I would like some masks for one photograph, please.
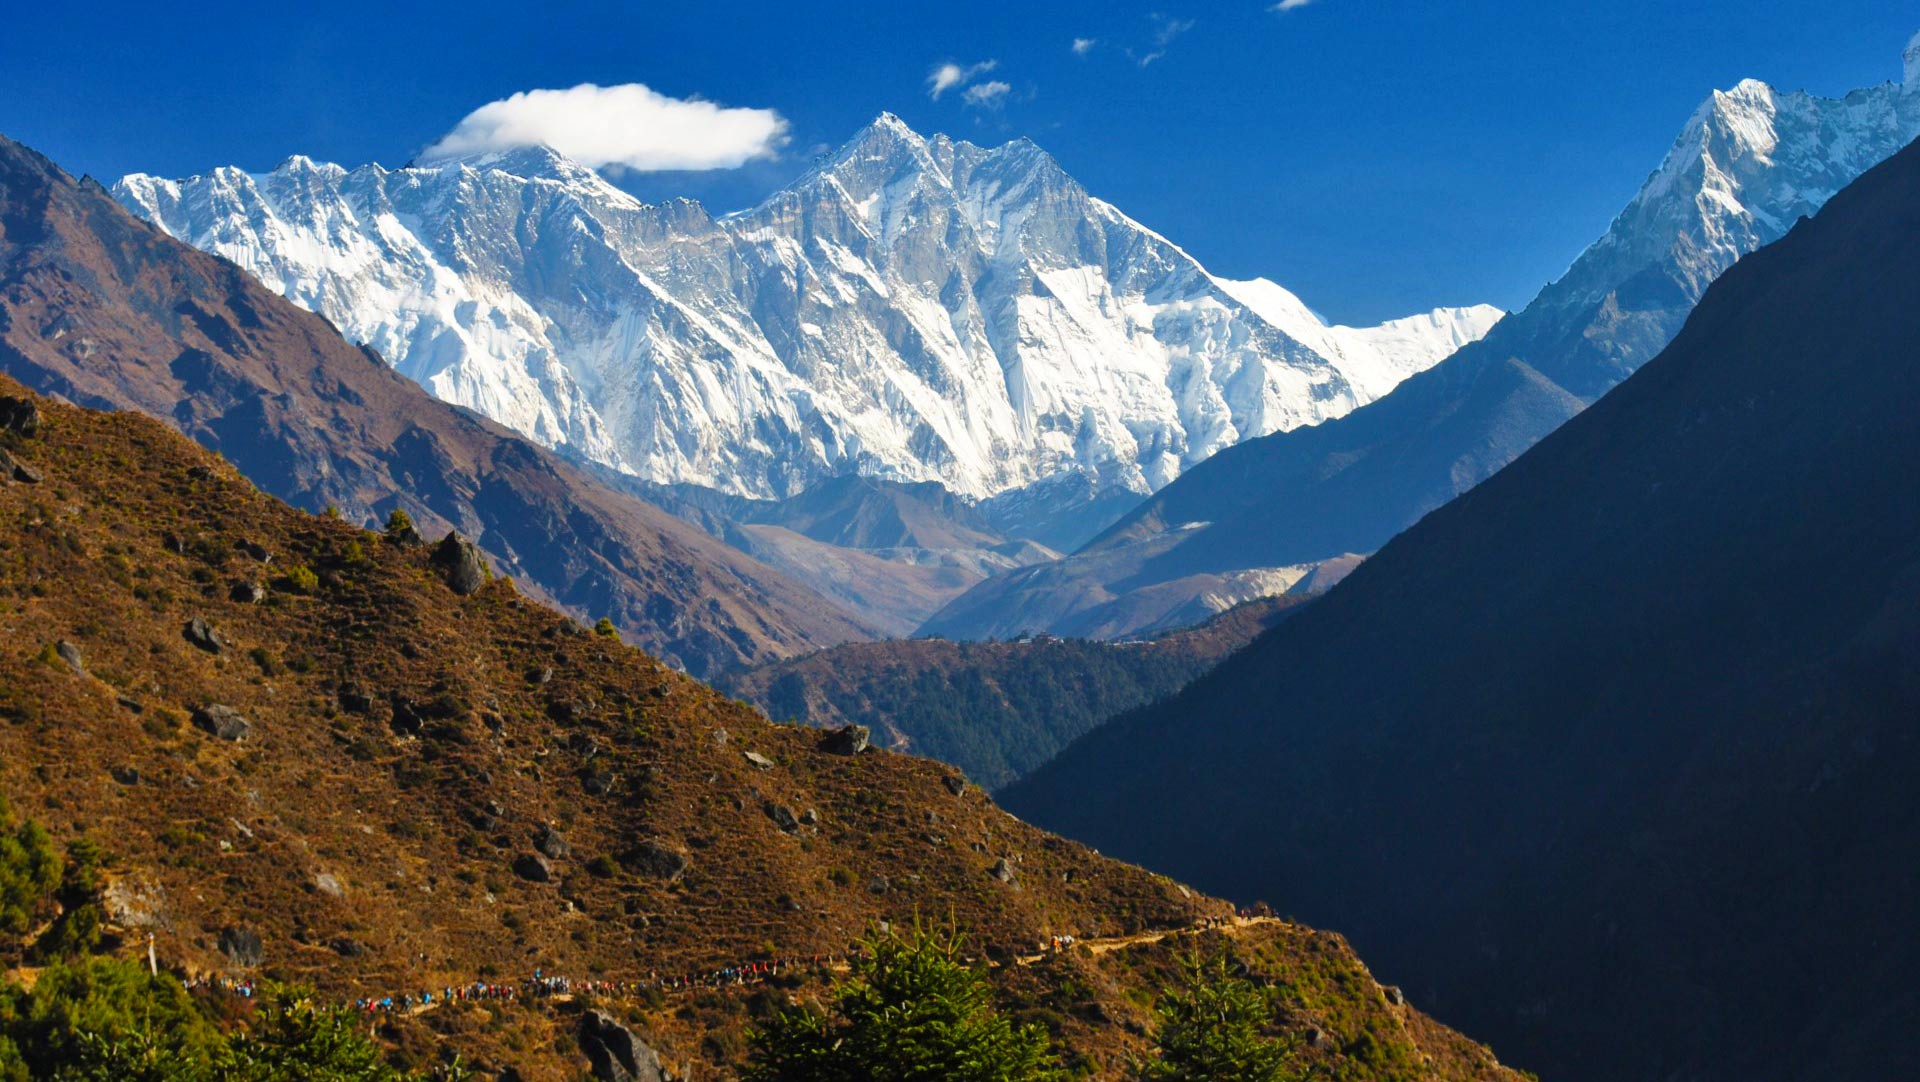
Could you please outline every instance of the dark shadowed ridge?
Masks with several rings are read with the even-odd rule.
[[[261,488],[310,511],[334,504],[355,522],[383,518],[393,508],[406,509],[429,535],[454,527],[477,540],[500,571],[521,579],[585,618],[609,617],[637,643],[698,675],[870,636],[867,627],[804,588],[654,507],[595,482],[547,451],[476,415],[438,401],[367,352],[344,341],[327,321],[285,302],[231,263],[179,243],[126,213],[92,180],[76,181],[32,150],[0,137],[0,366],[32,388],[96,408],[135,409],[167,419],[191,437],[228,458]]]
[[[1399,536],[1327,596],[1167,702],[1100,728],[1002,796],[1031,820],[1217,890],[1339,925],[1423,1006],[1492,1040],[1521,1064],[1560,1080],[1887,1078],[1920,1076],[1920,739],[1920,408],[1920,149],[1909,148],[1835,197],[1822,213],[1724,275],[1664,353],[1504,470]]]

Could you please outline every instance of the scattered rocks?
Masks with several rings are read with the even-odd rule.
[[[864,725],[851,724],[833,730],[819,743],[820,750],[832,754],[852,756],[867,750],[870,745],[870,729]]]
[[[110,774],[117,783],[128,786],[138,785],[142,778],[137,768],[126,765],[111,768]]]
[[[63,661],[77,674],[83,676],[87,675],[82,653],[79,647],[70,641],[60,640],[55,644],[55,653]]]
[[[183,629],[183,636],[189,644],[205,652],[218,655],[229,645],[224,637],[201,617],[195,616],[189,620]]]
[[[131,713],[138,715],[144,712],[144,705],[137,700],[120,694],[116,699],[117,704]]]
[[[996,862],[989,874],[995,879],[1001,882],[1011,884],[1015,882],[1016,876],[1014,868],[1011,862],[1003,857]]]
[[[238,742],[247,738],[251,730],[251,723],[235,709],[221,704],[208,704],[193,711],[192,721],[195,726],[219,739]]]
[[[214,479],[215,471],[208,465],[196,465],[188,469],[187,474],[190,479],[202,481]]]
[[[221,930],[218,939],[218,949],[236,967],[246,969],[258,967],[263,959],[263,946],[261,938],[257,932],[245,927],[231,926]]]
[[[688,856],[660,839],[649,839],[639,842],[626,856],[622,862],[635,872],[669,882],[677,881],[686,871],[690,864]]]
[[[535,847],[543,855],[554,860],[567,859],[571,853],[571,847],[562,834],[556,830],[549,824],[543,824],[536,833]]]
[[[768,802],[764,807],[764,811],[780,830],[788,834],[796,833],[801,825],[799,818],[789,806]]]
[[[799,821],[802,825],[813,826],[818,824],[819,818],[815,809],[809,808],[799,814]]]
[[[33,400],[0,395],[0,429],[30,438],[36,435],[42,422],[42,416],[38,406]]]
[[[747,762],[760,769],[773,769],[776,765],[773,760],[757,752],[748,751],[743,753]]]
[[[338,877],[330,873],[324,873],[315,874],[312,881],[314,888],[320,893],[335,898],[343,898],[345,894],[345,889]]]
[[[613,780],[610,776],[596,772],[591,772],[582,776],[581,783],[583,791],[589,796],[603,796],[610,792],[612,788]]]
[[[336,693],[336,700],[343,710],[358,715],[367,715],[373,710],[374,698],[358,685],[348,683],[340,686]]]
[[[550,667],[543,667],[528,671],[527,678],[529,682],[535,685],[544,685],[551,682],[554,676],[554,670]]]
[[[259,604],[265,600],[266,594],[265,588],[256,583],[244,581],[237,581],[230,587],[229,596],[232,601],[244,604]]]
[[[1396,1007],[1404,1007],[1406,1003],[1406,998],[1402,989],[1396,986],[1387,986],[1382,989],[1386,1001]]]
[[[430,558],[430,564],[440,572],[450,588],[461,596],[471,595],[480,589],[490,577],[488,567],[478,547],[455,531],[449,533],[436,547]]]
[[[261,564],[268,564],[273,560],[269,551],[263,546],[256,542],[250,541],[243,541],[238,544],[238,549],[252,559]]]
[[[577,1042],[590,1061],[593,1077],[604,1082],[666,1082],[669,1076],[654,1050],[644,1043],[627,1027],[603,1011],[591,1010],[582,1016]]]
[[[515,859],[512,865],[512,870],[523,879],[538,883],[547,883],[553,880],[552,866],[546,858],[537,853],[525,853]]]
[[[875,875],[868,883],[866,889],[870,894],[883,895],[890,889],[890,883],[885,875]]]
[[[965,791],[968,783],[962,776],[953,774],[943,776],[943,783],[950,793],[955,796],[961,796]]]
[[[368,948],[353,938],[345,936],[333,938],[326,945],[341,957],[350,958],[364,957],[368,952]]]
[[[1328,1037],[1325,1031],[1317,1026],[1309,1026],[1305,1035],[1305,1042],[1308,1047],[1318,1049],[1325,1047],[1328,1041]]]

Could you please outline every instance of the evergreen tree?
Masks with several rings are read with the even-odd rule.
[[[1164,995],[1158,1008],[1157,1057],[1136,1063],[1134,1075],[1141,1082],[1296,1082],[1310,1073],[1295,1064],[1295,1043],[1269,1036],[1275,1013],[1271,992],[1234,973],[1225,952],[1211,958],[1193,957],[1185,961],[1182,985]]]
[[[835,988],[830,1015],[796,1005],[780,1011],[768,1027],[754,1035],[746,1082],[1052,1082],[1064,1078],[1043,1029],[1016,1025],[994,1012],[988,983],[963,961],[964,938],[955,930],[916,924],[908,936],[873,932],[865,939],[851,976]]]
[[[0,958],[6,957],[15,945],[14,940],[32,930],[36,918],[62,879],[63,867],[59,854],[44,828],[32,820],[16,821],[4,798],[0,796]]]

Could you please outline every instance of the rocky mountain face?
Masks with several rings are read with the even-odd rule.
[[[1003,642],[955,642],[928,638],[848,644],[801,657],[720,676],[714,686],[758,707],[771,718],[829,728],[849,724],[866,725],[885,746],[952,764],[992,791],[1039,767],[1080,736],[1121,713],[1166,698],[1311,600],[1295,596],[1250,601],[1199,626],[1123,643],[1041,637]]]
[[[323,1004],[534,977],[636,981],[786,959],[777,982],[616,996],[575,987],[571,1002],[463,1002],[381,1015],[375,1034],[391,1053],[426,1067],[456,1053],[484,1079],[538,1082],[621,1077],[605,1066],[609,1046],[685,1080],[736,1076],[747,1030],[777,1003],[825,999],[832,976],[813,958],[841,954],[874,924],[951,914],[988,959],[996,1004],[1021,1022],[1046,1025],[1071,1066],[1091,1077],[1117,1077],[1142,1049],[1151,1004],[1188,949],[1229,949],[1259,979],[1289,988],[1283,1024],[1317,1074],[1371,1082],[1408,1077],[1517,1082],[1485,1049],[1439,1026],[1375,981],[1340,937],[1278,922],[1154,941],[1142,933],[1185,929],[1230,907],[1016,821],[943,765],[775,724],[608,636],[592,634],[500,579],[471,581],[469,556],[292,510],[156,419],[37,400],[3,376],[0,383],[0,784],[13,814],[44,824],[57,845],[88,838],[108,854],[99,898],[106,943],[154,952],[169,973],[304,982]],[[1038,956],[1051,934],[1114,938],[1111,952]],[[6,216],[10,242],[30,219]]]
[[[1522,1065],[1561,1079],[1911,1078],[1920,1068],[1920,941],[1909,934],[1920,885],[1920,492],[1910,483],[1920,423],[1920,147],[1907,148],[1712,284],[1675,341],[1659,356],[1498,474],[1402,533],[1331,592],[1166,703],[1101,727],[1001,796],[1017,815],[1241,898],[1262,895],[1313,920],[1338,917],[1364,951],[1441,1018],[1489,1036]]]
[[[845,473],[940,484],[971,500],[1024,492],[1035,508],[1003,519],[1049,529],[1043,543],[1078,545],[1132,503],[1216,452],[1248,438],[1339,417],[1488,328],[1500,313],[1490,308],[1447,310],[1369,330],[1330,327],[1272,283],[1221,283],[1179,248],[1090,194],[1026,139],[993,148],[919,134],[885,114],[819,166],[754,209],[717,219],[691,201],[645,206],[544,147],[389,171],[373,164],[350,171],[297,157],[260,176],[229,168],[179,181],[132,175],[114,186],[122,203],[176,237],[236,261],[278,293],[327,317],[442,398],[477,410],[545,444],[658,484],[692,484],[758,499],[788,498]]]
[[[1066,629],[1087,622],[1086,610],[1133,591],[1178,589],[1182,581],[1216,582],[1373,550],[1427,513],[1484,480],[1654,355],[1671,340],[1708,284],[1742,256],[1778,238],[1843,186],[1920,135],[1920,38],[1907,54],[1906,82],[1859,90],[1839,99],[1780,92],[1752,79],[1711,95],[1695,112],[1661,164],[1605,234],[1527,306],[1437,366],[1407,378],[1389,396],[1333,421],[1247,441],[1206,461],[1125,514],[1116,525],[1059,566],[1014,571],[980,586],[928,623],[927,631],[968,637],[1004,634],[1016,626]]]
[[[479,543],[495,568],[590,620],[608,616],[633,640],[697,674],[789,655],[873,634],[864,624],[785,577],[652,506],[597,483],[547,450],[471,413],[436,400],[363,348],[348,344],[326,320],[291,305],[231,263],[184,245],[128,214],[96,183],[72,179],[38,154],[0,137],[0,367],[32,388],[96,407],[135,409],[163,418],[238,466],[265,490],[313,511],[332,505],[355,523],[383,519],[392,509],[406,510],[429,535],[456,528]]]

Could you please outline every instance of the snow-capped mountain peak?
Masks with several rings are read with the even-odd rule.
[[[1920,90],[1920,33],[1916,33],[1907,46],[1903,54],[1903,87],[1909,94]]]
[[[371,165],[349,170],[294,158],[266,175],[228,169],[178,182],[130,175],[114,189],[123,203],[177,237],[240,262],[278,292],[325,315],[443,398],[477,409],[543,442],[661,483],[690,482],[754,497],[790,496],[825,478],[856,472],[910,481],[935,480],[968,497],[992,497],[1074,470],[1101,487],[1147,492],[1238,440],[1335,417],[1378,396],[1489,323],[1489,310],[1448,311],[1367,332],[1275,317],[1208,273],[1186,252],[1085,191],[1047,152],[1024,138],[992,148],[919,132],[883,113],[839,149],[756,207],[717,219],[689,200],[648,206],[546,146],[432,161],[392,171]]]

